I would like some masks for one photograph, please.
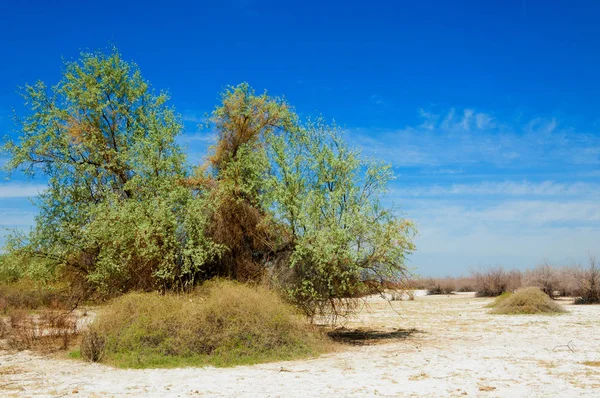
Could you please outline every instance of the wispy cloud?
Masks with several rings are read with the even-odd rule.
[[[210,131],[204,131],[206,132],[185,133],[181,135],[177,138],[177,142],[183,145],[187,144],[196,143],[205,143],[212,144],[216,142],[218,136],[214,132]]]
[[[0,208],[0,230],[4,229],[2,227],[10,228],[17,227],[30,226],[34,223],[35,213],[34,211],[20,209],[18,208]]]
[[[376,105],[385,105],[385,102],[381,96],[377,94],[372,94],[370,98],[371,103],[372,103]]]
[[[586,255],[597,247],[600,236],[600,174],[597,169],[600,164],[600,133],[573,127],[556,117],[525,117],[522,113],[508,121],[493,113],[469,108],[452,108],[442,111],[422,108],[417,110],[419,119],[413,124],[397,129],[348,129],[347,137],[354,146],[360,147],[365,155],[383,158],[393,164],[400,177],[391,184],[386,201],[393,204],[397,211],[416,222],[420,233],[416,241],[418,250],[410,260],[423,273],[443,275],[446,268],[452,272],[467,272],[469,267],[500,264],[519,267],[531,266],[544,258],[560,264],[584,260]]]
[[[557,264],[565,264],[584,261],[590,250],[597,249],[597,243],[600,238],[600,205],[597,201],[588,199],[581,200],[574,198],[570,200],[500,200],[489,203],[471,202],[455,202],[451,197],[443,199],[422,199],[404,200],[402,210],[417,223],[420,233],[416,240],[418,250],[412,258],[412,264],[418,267],[425,274],[439,275],[468,272],[469,268],[481,265],[502,265],[520,267],[530,267],[545,258]]]
[[[203,124],[207,122],[208,121],[208,117],[206,113],[201,112],[193,110],[185,110],[181,113],[182,119],[183,121],[189,123]]]
[[[408,126],[397,130],[383,129],[348,129],[348,135],[352,143],[362,148],[365,154],[382,157],[398,166],[442,166],[468,164],[492,164],[496,166],[516,166],[546,165],[558,162],[565,164],[600,165],[600,135],[577,131],[567,126],[563,126],[554,118],[545,119],[537,117],[525,122],[501,122],[490,113],[480,112],[468,108],[460,111],[453,108],[445,112],[437,113],[419,108],[418,113],[422,121],[414,126]]]
[[[38,184],[14,183],[8,183],[4,184],[0,184],[0,198],[18,198],[33,197],[38,195],[46,189],[48,185]]]
[[[452,184],[444,186],[437,184],[424,186],[408,187],[401,187],[393,188],[391,194],[396,197],[434,197],[490,195],[499,198],[507,196],[557,197],[562,198],[572,197],[585,198],[600,197],[600,184],[587,183],[583,182],[563,183],[558,183],[553,181],[533,182],[525,181],[517,182],[513,181],[491,182],[484,181],[471,184]]]

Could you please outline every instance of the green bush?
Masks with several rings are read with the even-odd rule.
[[[516,293],[508,295],[502,295],[498,297],[493,305],[492,313],[497,314],[549,314],[566,312],[563,308],[537,287],[529,287],[518,290]]]
[[[284,360],[315,355],[327,348],[327,339],[300,316],[294,308],[283,302],[277,294],[263,287],[247,285],[229,281],[218,280],[206,283],[192,293],[184,295],[148,293],[131,293],[116,299],[105,308],[82,338],[81,355],[88,360],[106,362],[122,367],[142,368],[199,365],[230,366],[277,360]]]
[[[487,305],[487,308],[495,308],[502,304],[505,300],[512,296],[514,294],[511,292],[505,292],[498,296],[497,296],[495,300],[491,303]]]

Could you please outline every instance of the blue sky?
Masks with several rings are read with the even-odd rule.
[[[76,59],[80,51],[117,45],[126,59],[135,61],[155,88],[168,90],[187,127],[181,139],[193,161],[200,159],[213,136],[197,127],[204,114],[215,107],[222,87],[248,81],[255,89],[286,97],[302,116],[322,114],[344,126],[349,142],[367,154],[392,162],[398,178],[392,183],[386,201],[418,224],[417,251],[409,261],[422,275],[460,275],[475,267],[501,264],[517,268],[529,267],[546,259],[559,265],[585,261],[589,253],[600,255],[600,77],[600,4],[593,1],[468,1],[274,2],[242,1],[142,2],[21,1],[0,3],[0,54],[0,133],[14,135],[10,112],[24,113],[17,87],[40,79],[52,85],[61,77],[61,59]],[[22,176],[0,174],[0,225],[27,229],[36,212],[27,199],[44,188],[44,180],[24,180]]]

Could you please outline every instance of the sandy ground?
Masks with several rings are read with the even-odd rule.
[[[0,352],[0,396],[175,396],[248,396],[252,397],[375,396],[410,396],[555,397],[600,396],[600,367],[583,363],[587,361],[600,361],[600,306],[576,306],[563,302],[569,313],[557,316],[520,316],[490,315],[485,306],[491,300],[474,298],[472,294],[458,294],[450,296],[417,297],[416,301],[395,301],[390,303],[378,298],[369,298],[369,306],[345,326],[381,331],[367,334],[372,340],[353,345],[344,345],[339,351],[309,360],[221,369],[213,368],[192,368],[161,370],[123,370],[71,360],[42,357],[29,352],[12,353]]]

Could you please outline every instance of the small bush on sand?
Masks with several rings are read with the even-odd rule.
[[[549,314],[566,312],[563,308],[537,287],[528,287],[519,290],[515,293],[509,296],[499,297],[493,308],[492,313],[499,314]]]
[[[118,366],[140,368],[204,365],[227,366],[306,357],[320,353],[327,347],[327,339],[300,316],[294,308],[283,302],[277,294],[263,287],[256,287],[228,281],[212,281],[206,283],[193,293],[184,295],[145,293],[132,293],[115,300],[105,308],[82,338],[81,355],[88,360],[107,362]]]

